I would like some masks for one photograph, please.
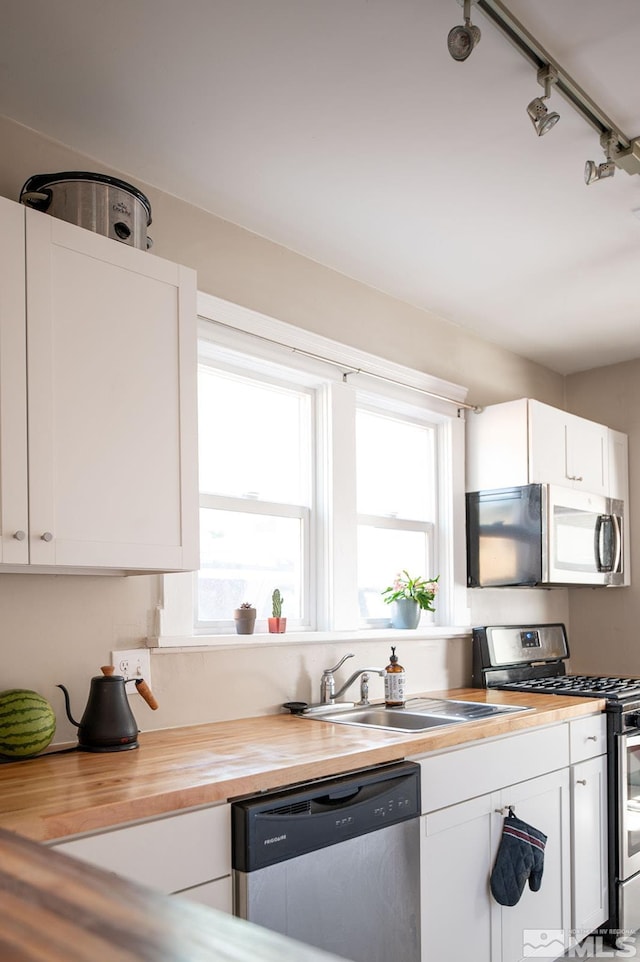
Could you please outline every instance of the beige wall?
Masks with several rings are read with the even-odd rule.
[[[630,535],[632,585],[628,588],[603,591],[579,589],[569,590],[571,626],[572,669],[582,672],[640,675],[640,590],[637,585],[640,574],[640,429],[640,359],[569,376],[566,380],[567,408],[575,413],[606,424],[629,435]]]
[[[406,365],[469,386],[470,400],[479,405],[526,395],[563,407],[564,378],[463,331],[445,320],[398,301],[138,181],[134,172],[116,171],[0,117],[0,194],[17,201],[22,183],[32,174],[69,169],[109,172],[134,183],[147,193],[152,204],[154,253],[196,268],[200,289]],[[142,645],[152,628],[160,586],[157,577],[132,578],[0,575],[0,610],[2,614],[0,687],[27,686],[41,691],[54,704],[60,721],[56,741],[71,738],[72,730],[62,717],[58,681],[68,685],[76,713],[82,713],[90,678],[107,659],[111,649]],[[283,700],[315,697],[320,671],[348,646],[338,645],[159,655],[152,658],[153,683],[162,707],[153,715],[140,700],[133,703],[142,729],[234,717],[275,710]],[[406,642],[400,657],[408,671],[410,692],[468,683],[470,658],[468,641]],[[469,593],[474,623],[527,620],[566,620],[568,613],[567,591],[502,590]],[[354,664],[387,663],[388,640],[375,643],[356,643]],[[380,694],[373,679],[372,695]]]

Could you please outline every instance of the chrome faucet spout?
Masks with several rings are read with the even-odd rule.
[[[355,682],[358,677],[362,676],[361,685],[361,696],[359,705],[364,706],[369,705],[368,696],[368,687],[369,673],[375,673],[382,677],[385,675],[385,669],[377,667],[366,667],[354,672],[349,678],[334,695],[334,699],[339,697]]]

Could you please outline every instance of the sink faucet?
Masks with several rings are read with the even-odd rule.
[[[369,673],[375,673],[383,677],[386,669],[377,667],[368,667],[357,670],[351,675],[338,691],[335,690],[335,679],[334,674],[348,658],[354,657],[353,653],[349,653],[342,658],[335,667],[323,671],[321,682],[321,704],[333,704],[337,698],[345,692],[357,678],[361,676],[360,697],[359,706],[365,706],[369,704],[368,691]]]

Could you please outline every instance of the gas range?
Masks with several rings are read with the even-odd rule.
[[[602,698],[606,699],[608,704],[617,703],[619,709],[625,702],[640,698],[640,678],[578,675],[567,674],[566,667],[569,651],[565,626],[559,623],[533,626],[488,626],[473,629],[473,682],[475,687],[492,688],[533,693]]]

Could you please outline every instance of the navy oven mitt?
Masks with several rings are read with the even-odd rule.
[[[540,889],[543,871],[545,846],[547,839],[546,835],[516,817],[511,809],[504,822],[502,835],[490,881],[491,892],[498,903],[507,906],[514,906],[519,901],[527,881],[531,890],[536,892]]]

